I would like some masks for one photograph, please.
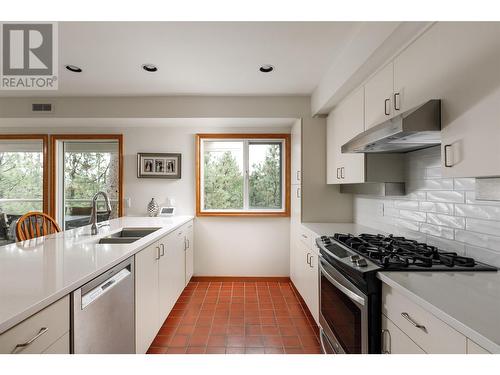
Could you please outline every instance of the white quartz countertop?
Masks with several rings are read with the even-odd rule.
[[[378,272],[378,278],[383,282],[399,291],[455,329],[492,353],[500,353],[500,272]]]
[[[109,225],[99,229],[99,235],[90,236],[90,226],[75,229],[39,238],[0,247],[0,334],[64,296],[70,293],[117,264],[133,255],[173,230],[193,219],[193,216],[175,216],[162,218],[138,217],[126,217],[110,220]],[[130,244],[98,244],[99,239],[119,231],[125,227],[160,227],[161,229]]]

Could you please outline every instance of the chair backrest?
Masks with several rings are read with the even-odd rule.
[[[52,217],[44,213],[40,212],[29,212],[18,219],[16,227],[16,235],[18,240],[22,241],[59,232],[61,231],[60,227]]]

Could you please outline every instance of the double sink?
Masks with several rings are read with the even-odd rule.
[[[134,242],[148,235],[153,233],[162,228],[158,227],[146,227],[136,228],[130,227],[132,228],[124,228],[120,231],[104,237],[99,240],[98,244],[129,244]]]

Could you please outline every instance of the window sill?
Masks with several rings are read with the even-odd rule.
[[[281,212],[267,212],[263,211],[251,212],[211,212],[205,212],[197,212],[196,215],[198,217],[290,217],[290,213],[285,211]]]

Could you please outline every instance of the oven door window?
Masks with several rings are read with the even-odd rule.
[[[320,308],[322,316],[326,321],[329,327],[346,353],[357,354],[362,353],[362,311],[358,305],[339,289],[332,284],[321,271],[321,304]]]

